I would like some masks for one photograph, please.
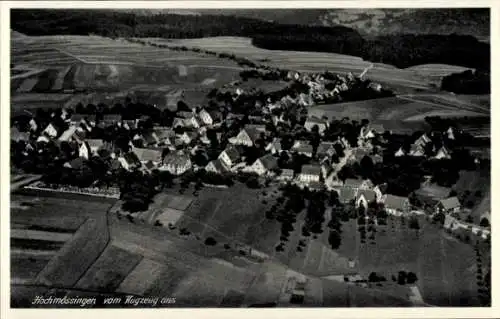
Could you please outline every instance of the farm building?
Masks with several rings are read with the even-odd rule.
[[[440,200],[436,205],[435,208],[436,213],[440,213],[439,212],[447,214],[459,212],[461,208],[461,205],[457,197],[455,196],[456,197],[452,197]]]
[[[160,150],[154,149],[140,148],[132,147],[132,152],[136,155],[138,159],[141,163],[145,164],[150,161],[155,165],[158,166],[162,161],[162,151]]]
[[[229,146],[223,151],[219,154],[218,159],[220,159],[227,167],[231,167],[237,164],[241,161],[241,153],[237,148],[233,146]]]
[[[405,156],[406,154],[406,153],[402,147],[401,146],[398,150],[398,151],[395,152],[394,156],[397,157]]]
[[[246,171],[254,172],[258,175],[262,175],[267,174],[274,170],[278,167],[276,158],[274,157],[270,154],[268,154],[256,160],[251,166],[247,167]]]
[[[236,137],[233,137],[229,139],[230,144],[239,145],[250,146],[248,147],[254,146],[255,142],[259,139],[262,132],[254,128],[245,128],[240,131]]]
[[[170,153],[163,159],[163,163],[159,170],[165,170],[169,172],[174,175],[180,175],[184,173],[192,168],[192,164],[189,156],[182,152],[178,152],[174,153]]]
[[[300,173],[297,178],[299,182],[306,183],[315,182],[319,182],[321,178],[321,167],[318,165],[303,165]]]
[[[401,215],[410,211],[410,204],[408,198],[404,197],[387,194],[388,195],[384,195],[383,203],[388,214],[397,215]]]
[[[368,204],[376,201],[376,193],[371,190],[361,189],[357,192],[356,199],[356,207],[364,206],[366,210],[368,208]]]
[[[217,159],[210,161],[205,167],[205,171],[220,174],[224,173],[228,171],[229,171],[229,167],[228,167],[224,164],[222,160],[218,159]]]

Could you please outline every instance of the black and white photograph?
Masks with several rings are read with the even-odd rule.
[[[167,8],[114,8],[110,0],[107,8],[58,7],[10,8],[10,30],[2,42],[10,42],[10,90],[8,120],[8,171],[1,170],[9,206],[1,214],[9,215],[7,256],[10,272],[7,280],[10,308],[329,308],[492,307],[491,286],[491,86],[491,7],[307,8],[224,8]]]

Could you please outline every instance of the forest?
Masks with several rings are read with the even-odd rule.
[[[473,36],[459,35],[419,35],[407,34],[379,36],[368,39],[363,38],[356,30],[341,26],[328,27],[293,24],[282,24],[254,19],[224,15],[181,15],[171,14],[139,15],[129,12],[122,12],[115,10],[47,10],[17,9],[11,11],[11,27],[16,31],[30,35],[87,35],[92,34],[110,37],[150,37],[173,38],[194,38],[220,36],[239,36],[251,38],[254,45],[265,49],[328,52],[352,55],[374,62],[388,63],[400,68],[429,63],[442,63],[487,70],[490,68],[490,44],[477,41]]]
[[[468,70],[460,73],[454,73],[447,76],[443,77],[441,84],[441,89],[447,91],[452,92],[458,94],[490,94],[490,73],[481,70],[473,72],[472,70]]]

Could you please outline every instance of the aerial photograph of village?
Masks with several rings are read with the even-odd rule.
[[[10,55],[10,307],[15,308],[103,308],[404,307],[491,307],[490,16],[489,8],[328,9],[10,9]]]

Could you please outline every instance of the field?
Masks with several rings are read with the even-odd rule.
[[[305,72],[327,71],[342,73],[352,72],[357,75],[372,64],[357,57],[332,53],[267,50],[253,46],[250,38],[230,37],[215,37],[209,38],[170,40],[164,39],[148,39],[148,41],[175,46],[183,46],[221,52],[233,53],[237,56],[243,56],[256,61],[265,61],[265,64]],[[426,65],[405,69],[398,69],[390,65],[376,63],[368,72],[366,77],[373,80],[390,86],[411,88],[417,90],[432,90],[431,84],[435,84],[437,76],[447,75],[463,68],[445,65]]]
[[[469,116],[468,117],[489,119],[490,113],[486,106],[468,104],[464,106],[443,97],[445,93],[438,95],[409,95],[353,102],[320,105],[314,106],[309,109],[309,115],[333,117],[338,119],[345,117],[357,120],[367,119],[375,123],[386,124],[388,128],[413,128],[413,130],[424,129],[423,123],[426,116],[439,116],[443,118],[450,117],[452,118]],[[484,131],[490,131],[487,123],[471,124],[471,128],[477,129],[484,134]]]
[[[48,92],[79,89],[83,90],[112,91],[132,89],[137,86],[141,87],[157,88],[168,87],[197,88],[201,86],[210,88],[217,84],[227,83],[236,79],[240,68],[236,64],[213,57],[205,57],[198,54],[186,52],[179,52],[94,36],[46,36],[42,37],[29,37],[13,38],[11,42],[12,63],[18,70],[22,67],[41,68],[41,72],[29,74],[21,74],[17,71],[12,80],[11,89],[15,92]]]

